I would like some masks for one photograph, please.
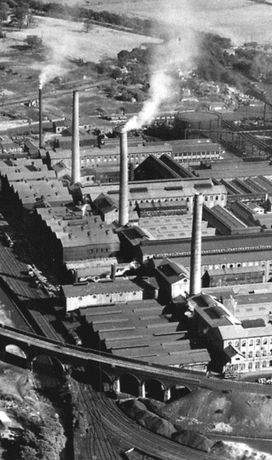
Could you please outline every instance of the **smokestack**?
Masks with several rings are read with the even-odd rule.
[[[73,108],[72,131],[72,184],[80,183],[81,178],[80,177],[80,155],[79,132],[79,94],[76,89],[73,93]]]
[[[203,202],[203,194],[195,194],[194,199],[193,220],[192,231],[191,246],[190,285],[190,296],[192,296],[200,293],[202,285],[201,278],[201,243],[202,237],[201,233]]]
[[[42,120],[43,115],[42,98],[42,86],[40,83],[39,88],[39,147],[42,148],[43,148],[43,137]]]
[[[125,130],[121,130],[120,145],[120,181],[119,204],[119,222],[122,227],[127,224],[129,220],[128,203],[128,152],[127,137],[127,133]]]

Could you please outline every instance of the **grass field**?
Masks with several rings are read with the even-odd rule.
[[[125,49],[129,50],[140,45],[141,43],[149,41],[154,42],[155,40],[144,36],[93,25],[88,32],[84,32],[82,23],[59,19],[44,17],[35,17],[35,26],[30,29],[17,30],[8,33],[8,40],[3,40],[1,43],[6,49],[15,44],[24,44],[27,35],[37,35],[42,38],[44,45],[58,54],[59,58],[66,57],[73,59],[82,59],[93,62],[99,62],[103,56],[107,56],[111,58],[115,58],[120,50]]]
[[[272,15],[272,4],[270,0],[264,3],[252,0],[161,0],[83,0],[79,2],[78,0],[41,0],[45,3],[54,2],[71,6],[79,5],[85,8],[89,8],[98,11],[107,10],[115,13],[154,19],[181,26],[185,23],[190,24],[197,30],[209,31],[232,39],[235,44],[240,44],[246,41],[257,41],[261,43],[268,43],[272,37],[271,27]]]
[[[78,67],[76,63],[79,58],[86,62],[98,63],[103,57],[116,58],[119,51],[123,49],[130,50],[144,42],[153,42],[158,40],[144,36],[93,25],[88,32],[84,32],[83,23],[60,19],[36,16],[34,26],[27,29],[7,31],[7,38],[1,41],[0,72],[0,104],[6,102],[9,97],[32,97],[33,90],[38,90],[38,84],[39,76],[44,69],[52,65],[53,71],[48,80],[57,75],[61,77],[63,81],[88,82],[92,83],[97,81],[97,76],[89,65]],[[112,106],[111,110],[117,109],[120,104],[116,101],[106,100],[106,96],[94,88],[82,93],[81,100],[85,107],[86,115],[94,112],[96,107],[103,107]],[[71,102],[69,97],[62,97],[57,101],[51,98],[47,103],[45,107],[51,115],[58,116],[69,115]],[[26,46],[26,39],[28,35],[36,35],[42,38],[44,50],[32,50]],[[21,105],[11,110],[24,117],[29,115],[32,119],[33,112]]]

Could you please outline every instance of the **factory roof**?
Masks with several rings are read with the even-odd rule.
[[[68,205],[37,209],[36,211],[56,235],[56,237],[61,240],[63,247],[97,246],[103,243],[109,245],[117,243],[119,244],[119,238],[113,231],[111,227],[102,221],[100,216],[94,216],[84,212],[82,209]]]
[[[189,298],[188,301],[189,310],[194,311],[212,328],[222,326],[227,326],[231,325],[240,324],[240,322],[224,305],[216,300],[212,295],[206,294],[201,293],[201,294],[196,295]]]
[[[122,235],[125,239],[129,240],[131,244],[137,246],[143,239],[147,239],[148,237],[146,233],[137,225],[136,226],[132,226],[127,228],[125,228],[120,231],[120,235]]]
[[[5,175],[10,183],[23,181],[27,181],[32,183],[34,181],[42,181],[49,180],[53,181],[56,180],[56,176],[55,171],[49,171],[42,168],[41,170],[33,168],[32,171],[30,167],[22,167],[18,168],[14,167],[13,169],[1,171],[1,175]]]
[[[231,213],[231,212],[219,205],[217,205],[211,208],[212,209],[208,208],[204,205],[203,210],[204,218],[209,221],[209,217],[212,216],[212,218],[217,220],[220,224],[221,223],[231,230],[241,229],[245,229],[247,228],[246,224],[245,224]],[[214,223],[214,219],[213,222],[213,226],[217,226]]]
[[[163,220],[161,216],[140,217],[138,225],[151,237],[149,238],[157,240],[162,239],[164,240],[168,239],[187,238],[191,238],[192,228],[192,215],[167,215],[167,222]],[[211,236],[215,234],[215,229],[210,227],[210,228],[207,227],[208,223],[203,221],[201,225],[202,231],[202,236],[207,235]]]
[[[86,308],[80,310],[80,315],[85,318],[87,323],[92,325],[93,330],[97,332],[101,341],[105,343],[106,348],[114,354],[129,357],[140,358],[152,362],[163,360],[169,364],[183,364],[205,362],[210,360],[209,356],[206,350],[190,350],[190,343],[187,338],[187,331],[177,331],[179,322],[169,322],[163,314],[164,306],[153,299],[134,301],[112,305]]]
[[[249,327],[245,328],[241,325],[235,325],[228,326],[218,327],[218,330],[223,340],[244,339],[258,337],[256,338],[271,336],[272,334],[272,324],[266,324],[265,326],[259,327]]]
[[[29,206],[33,205],[42,198],[47,202],[53,205],[57,203],[59,204],[65,202],[70,201],[70,197],[69,193],[67,189],[63,187],[61,183],[55,180],[41,179],[41,180],[21,182],[12,182],[12,186],[14,190],[14,192],[18,194],[19,198],[24,206]]]
[[[264,251],[260,250],[244,252],[235,252],[225,253],[221,254],[220,252],[213,254],[215,253],[206,254],[201,256],[202,262],[202,266],[217,265],[232,263],[232,264],[237,263],[260,262],[271,260],[272,255],[271,250]],[[170,257],[174,259],[178,263],[180,263],[187,267],[191,266],[190,265],[190,255],[181,257],[174,257],[168,254],[164,254],[159,258],[166,257]],[[252,271],[254,274],[254,266],[252,266]]]
[[[167,152],[172,152],[172,148],[169,143],[156,143],[151,142],[145,143],[140,142],[137,144],[128,145],[128,154],[130,155],[145,154],[143,155],[151,154],[155,153],[160,154]],[[107,156],[113,156],[120,157],[120,147],[118,142],[118,145],[114,145],[111,147],[107,147],[107,145],[102,146],[102,148],[94,147],[87,147],[85,146],[80,148],[80,152],[81,156],[92,156],[96,157]],[[71,158],[71,149],[64,149],[58,148],[54,151],[48,151],[48,156],[52,159],[60,159]],[[62,142],[71,142],[71,137],[63,137]],[[81,139],[87,139],[86,136]]]
[[[156,200],[161,199],[178,199],[192,197],[201,191],[204,194],[213,195],[228,194],[224,185],[213,185],[212,180],[184,179],[173,179],[171,180],[160,180],[129,182],[129,200],[134,203],[142,199]],[[84,193],[89,193],[93,200],[101,193],[112,195],[117,199],[119,196],[119,184],[110,184],[90,185],[86,184],[83,189]]]
[[[86,284],[64,285],[63,284],[62,288],[65,298],[72,297],[80,297],[97,295],[101,294],[127,292],[143,291],[143,288],[136,284],[131,280],[116,279],[115,281],[95,282],[91,282]]]
[[[47,166],[43,164],[42,159],[38,158],[39,159],[18,158],[14,159],[12,159],[0,160],[0,170],[2,175],[4,174],[3,173],[10,170],[11,171],[14,169],[23,169],[25,168],[31,170],[43,170],[48,172],[48,170]]]
[[[195,142],[183,144],[181,140],[180,143],[172,144],[170,140],[170,143],[172,147],[173,155],[175,155],[179,153],[183,153],[187,152],[190,153],[208,151],[214,151],[219,152],[221,148],[220,144],[216,143],[206,142],[200,142],[200,141],[197,143]]]
[[[204,237],[202,240],[202,259],[207,255],[213,255],[220,254],[219,261],[223,261],[223,254],[228,253],[232,254],[236,252],[240,255],[250,252],[252,257],[253,256],[252,252],[268,251],[267,254],[269,254],[271,259],[272,244],[271,241],[272,232],[262,232],[257,234],[242,235],[220,236],[215,238],[211,237]],[[191,239],[184,239],[165,241],[141,241],[140,248],[141,252],[146,256],[154,256],[162,258],[171,256],[173,257],[190,256],[191,252]]]
[[[111,212],[117,209],[117,204],[114,199],[113,199],[109,196],[106,195],[102,193],[93,201],[93,203],[97,209],[98,209],[105,214],[109,212]]]
[[[272,181],[268,179],[268,178],[261,175],[255,177],[254,181],[264,189],[266,190],[266,191],[269,195],[272,194]],[[267,169],[265,174],[266,176],[267,174]]]
[[[163,355],[156,356],[151,358],[152,357],[141,357],[141,360],[151,362],[155,364],[173,366],[177,365],[182,367],[188,365],[207,364],[211,361],[208,351],[205,349],[194,349],[190,350],[177,352],[170,352]]]
[[[168,259],[164,259],[161,263],[156,265],[156,269],[161,276],[165,279],[171,284],[174,284],[182,280],[186,281],[189,279],[190,275],[188,271],[183,267]]]
[[[256,176],[256,173],[266,176],[272,176],[272,165],[269,161],[249,162],[244,162],[236,158],[235,161],[231,160],[217,160],[211,163],[211,169],[204,169],[198,168],[191,166],[190,170],[195,172],[199,177],[211,177],[217,179],[230,179],[238,177],[241,178],[253,177]]]
[[[84,278],[93,277],[95,276],[102,277],[110,276],[111,272],[111,268],[113,264],[118,264],[118,261],[116,257],[111,257],[107,258],[95,259],[90,259],[68,262],[67,261],[66,265],[67,270],[76,271],[79,281],[82,277],[82,281],[84,281]]]

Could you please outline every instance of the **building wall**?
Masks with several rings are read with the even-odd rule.
[[[268,370],[272,369],[272,336],[260,337],[256,336],[251,338],[244,338],[232,340],[228,340],[223,343],[224,348],[231,344],[236,348],[244,355],[244,359],[242,358],[238,361],[230,363],[226,366],[226,371],[247,372],[259,371]]]
[[[81,297],[66,297],[66,311],[68,312],[80,308],[103,305],[113,303],[120,303],[132,301],[139,301],[143,300],[143,291],[125,291],[123,292],[118,292],[110,293],[112,292],[104,293],[98,293],[90,295],[86,295]]]

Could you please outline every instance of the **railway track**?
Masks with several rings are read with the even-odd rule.
[[[91,460],[93,454],[97,455],[97,460],[120,459],[121,451],[119,455],[112,449],[110,441],[104,448],[98,447],[101,442],[96,442],[100,435],[102,442],[106,442],[113,438],[121,440],[126,449],[133,447],[138,450],[151,457],[160,460],[227,460],[220,456],[220,457],[190,448],[174,442],[142,427],[128,417],[117,407],[116,402],[109,398],[104,394],[95,392],[91,386],[81,384],[79,388],[79,401],[84,408],[89,417],[93,420],[93,426],[89,429],[88,452]]]
[[[107,435],[101,416],[101,410],[97,396],[98,394],[93,390],[91,386],[78,383],[79,388],[78,395],[78,402],[86,414],[88,425],[88,435],[86,444],[87,458],[91,459],[95,458],[97,460],[120,460],[121,458],[115,451]]]

